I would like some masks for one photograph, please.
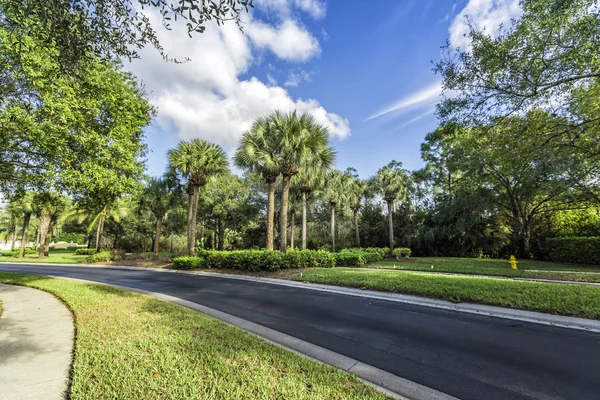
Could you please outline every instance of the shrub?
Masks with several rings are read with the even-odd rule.
[[[1,250],[0,252],[2,257],[16,257],[19,253],[19,251],[17,250],[12,251],[10,250]]]
[[[339,253],[335,253],[336,261],[336,266],[362,266],[372,262],[380,261],[383,258],[379,252],[370,252],[362,251],[354,249],[345,249]]]
[[[75,252],[76,255],[92,255],[96,253],[96,249],[92,248],[77,248]]]
[[[411,256],[412,252],[410,248],[397,248],[393,250],[393,255],[399,260],[402,258],[408,258]]]
[[[107,262],[112,260],[112,253],[109,251],[101,251],[97,253],[96,253],[85,258],[85,263]]]
[[[76,251],[80,248],[76,246],[69,246],[65,249],[68,251]]]
[[[547,239],[546,244],[549,250],[549,256],[552,261],[600,265],[600,237],[559,237],[557,238],[551,238]]]
[[[279,251],[253,250],[229,251],[215,251],[203,250],[198,253],[198,257],[178,257],[173,260],[174,268],[182,269],[205,268],[227,268],[244,270],[259,271],[263,270],[272,271],[284,268],[331,267],[335,267],[335,256],[329,252],[305,250],[303,251],[291,251],[283,255]]]

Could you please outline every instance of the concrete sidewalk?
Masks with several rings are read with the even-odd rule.
[[[74,339],[74,327],[71,313],[62,303],[51,294],[35,289],[17,286],[0,284],[0,298],[3,303],[3,311],[0,317],[0,398],[7,400],[45,399],[52,400],[65,399],[67,395]]]

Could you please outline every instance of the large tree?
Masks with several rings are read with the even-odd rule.
[[[188,225],[187,235],[188,239],[187,252],[190,256],[194,253],[196,238],[196,224],[199,192],[200,188],[206,185],[209,179],[217,175],[227,172],[228,168],[227,158],[222,148],[215,144],[199,139],[193,139],[189,141],[181,141],[176,148],[170,150],[168,154],[170,169],[175,171],[187,180],[187,192],[189,200],[187,227]]]
[[[60,215],[66,211],[70,204],[70,200],[66,197],[56,192],[48,191],[44,191],[35,193],[33,200],[34,208],[36,213],[39,217],[40,223],[39,230],[40,234],[39,249],[38,247],[39,258],[43,258],[48,257],[48,253],[50,240],[49,236],[53,229]]]
[[[327,130],[323,125],[319,124],[311,114],[305,113],[300,115],[295,111],[284,113],[277,111],[269,119],[273,126],[271,133],[275,136],[277,143],[277,164],[282,175],[282,189],[280,219],[280,251],[286,253],[287,233],[288,201],[291,179],[298,174],[300,168],[307,160],[311,160],[317,168],[327,169],[334,163],[335,153],[329,146]]]
[[[263,178],[267,185],[267,235],[266,246],[267,250],[273,250],[274,246],[275,185],[277,178],[280,173],[277,156],[279,142],[273,132],[273,125],[269,118],[259,118],[253,124],[249,131],[245,132],[242,136],[234,157],[234,163],[240,168],[253,172],[259,173]]]
[[[397,202],[401,202],[406,200],[408,195],[408,176],[406,171],[402,167],[402,163],[394,160],[379,170],[374,178],[374,182],[380,194],[387,205],[388,213],[389,243],[390,251],[394,249],[394,239],[393,216],[394,207]]]

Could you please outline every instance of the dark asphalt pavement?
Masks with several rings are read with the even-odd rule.
[[[109,268],[67,267],[1,264],[0,271],[48,274],[133,287],[178,297],[216,309],[274,329],[358,360],[407,379],[465,400],[528,399],[600,399],[600,334],[440,309],[276,285],[223,278]]]

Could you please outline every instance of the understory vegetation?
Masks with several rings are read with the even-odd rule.
[[[34,275],[0,273],[0,283],[24,285],[53,293],[67,304],[74,314],[76,327],[76,341],[69,398],[76,400],[105,398],[134,399],[194,398],[201,399],[215,398],[228,399],[252,398],[257,399],[289,398],[298,399],[385,399],[385,397],[353,376],[336,369],[299,356],[256,337],[240,329],[233,327],[200,313],[144,295],[105,286]]]

